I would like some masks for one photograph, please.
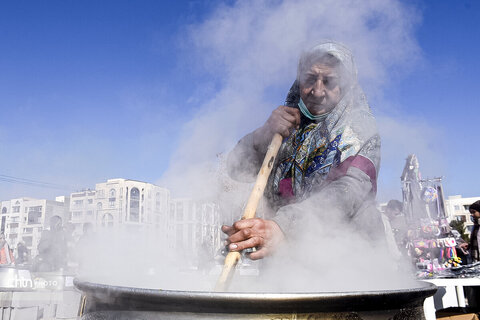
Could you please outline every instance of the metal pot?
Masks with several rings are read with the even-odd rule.
[[[88,282],[75,279],[74,283],[77,288],[83,292],[84,297],[80,313],[83,320],[108,319],[205,319],[333,319],[341,320],[368,319],[382,319],[403,320],[424,319],[423,310],[424,299],[436,293],[436,286],[428,283],[419,283],[418,287],[401,290],[323,293],[241,293],[180,291],[147,289],[115,286]]]

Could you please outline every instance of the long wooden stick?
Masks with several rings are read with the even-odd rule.
[[[271,142],[267,150],[264,160],[257,177],[256,181],[245,208],[241,219],[250,219],[255,217],[257,207],[259,202],[263,195],[265,187],[272,169],[279,149],[282,143],[282,137],[280,134],[276,133],[273,137]],[[215,291],[225,291],[227,288],[231,279],[235,267],[241,256],[240,252],[229,252],[226,256],[222,272],[216,284]]]

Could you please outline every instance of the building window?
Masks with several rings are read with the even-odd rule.
[[[130,221],[137,222],[139,221],[139,205],[140,193],[138,188],[132,188],[130,192]]]
[[[97,210],[102,210],[102,204],[103,203],[99,202],[97,204]]]
[[[159,210],[161,205],[161,197],[159,192],[157,192],[155,196],[155,202],[156,200],[155,206],[156,210]]]
[[[183,246],[183,230],[181,226],[177,226],[176,231],[176,247],[178,248],[182,248]]]
[[[8,208],[4,207],[2,209],[2,214],[3,214],[7,213],[7,209]]]
[[[93,199],[88,199],[88,204],[93,204]]]
[[[112,227],[114,223],[113,219],[113,215],[112,215],[108,213],[102,217],[102,226],[105,227]]]
[[[469,211],[469,209],[470,205],[464,205],[463,208],[464,206],[464,210]]]
[[[83,204],[83,200],[75,200],[74,203],[75,206],[82,206]]]
[[[98,190],[97,195],[98,198],[104,198],[105,196],[104,190]]]
[[[15,206],[11,209],[13,209],[12,212],[15,213],[19,213],[20,211],[20,206]]]
[[[6,220],[6,216],[2,216],[1,223],[0,232],[3,233],[5,232]]]
[[[75,219],[81,219],[83,216],[83,212],[81,211],[74,211],[72,214],[72,218]]]
[[[183,219],[183,205],[182,203],[178,203],[176,208],[177,218],[178,221],[182,221]]]
[[[454,210],[458,210],[456,211],[460,210],[460,206],[459,205],[455,205],[454,208]]]
[[[33,207],[30,207],[28,211],[28,224],[36,224],[41,223],[42,211],[42,206],[37,206]]]
[[[109,194],[109,206],[110,208],[114,208],[115,207],[116,197],[116,190],[114,189],[110,189]]]
[[[86,212],[86,215],[90,217],[93,216],[93,212],[94,211],[90,210]]]

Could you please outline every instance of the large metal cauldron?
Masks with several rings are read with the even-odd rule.
[[[423,304],[425,298],[434,294],[437,288],[433,285],[428,283],[419,283],[417,288],[398,290],[355,292],[317,293],[241,293],[181,291],[146,289],[115,286],[87,282],[76,279],[75,286],[84,293],[84,298],[81,311],[82,320],[92,320],[97,319],[108,320],[127,319],[132,320],[171,319],[321,319],[352,320],[356,319],[371,320],[403,320],[424,319]]]

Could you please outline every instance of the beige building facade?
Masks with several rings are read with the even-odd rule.
[[[7,241],[12,249],[16,248],[19,242],[23,242],[30,253],[31,258],[38,254],[37,249],[43,230],[48,228],[50,219],[54,216],[61,217],[63,222],[68,221],[69,197],[57,197],[56,201],[44,199],[24,198],[13,199],[1,202],[1,230],[5,235]]]
[[[451,221],[453,220],[462,221],[465,223],[466,233],[470,234],[473,227],[473,223],[470,217],[469,206],[476,201],[480,200],[480,197],[465,197],[465,198],[460,195],[456,195],[452,196],[449,196],[446,201],[446,211],[448,215],[448,220]]]
[[[175,250],[183,252],[189,256],[193,256],[196,261],[200,260],[202,254],[209,256],[210,260],[214,256],[216,252],[221,246],[221,222],[220,211],[218,205],[212,202],[202,201],[197,201],[190,199],[180,199],[171,199],[169,218],[167,222],[167,242],[169,250]]]
[[[170,197],[170,192],[166,189],[146,182],[119,178],[117,179],[110,179],[105,182],[97,183],[94,190],[88,190],[72,193],[70,196],[72,200],[70,207],[71,216],[69,221],[75,225],[75,233],[81,236],[84,223],[91,223],[95,229],[104,228],[122,225],[141,226],[156,226],[166,230]]]

